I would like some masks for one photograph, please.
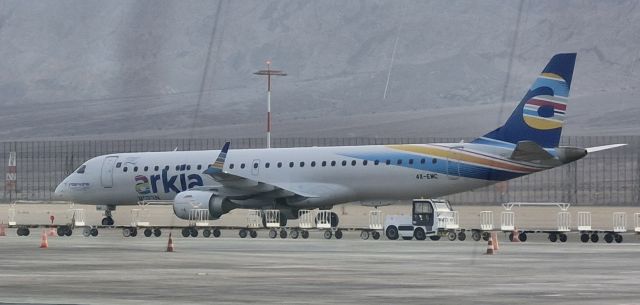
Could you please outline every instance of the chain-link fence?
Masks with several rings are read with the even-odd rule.
[[[640,137],[630,136],[602,136],[598,137],[563,137],[562,145],[589,147],[617,143],[626,143],[630,145],[624,147],[595,153],[575,163],[484,188],[449,196],[450,201],[459,204],[493,204],[507,201],[527,201],[531,202],[556,201],[584,204],[613,205],[630,205],[638,203],[640,198]],[[72,171],[86,160],[96,156],[119,152],[133,152],[218,149],[228,140],[232,142],[232,149],[265,147],[265,138],[242,138],[240,139],[171,139],[73,141],[1,142],[0,163],[8,165],[10,152],[16,152],[16,180],[15,189],[2,184],[3,200],[50,200],[57,184]],[[450,142],[460,142],[460,138],[274,138],[272,147],[328,146]],[[8,169],[4,166],[5,174]]]

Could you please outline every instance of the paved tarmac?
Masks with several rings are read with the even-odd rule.
[[[24,237],[9,236],[0,238],[0,303],[55,304],[231,304],[239,303],[290,304],[310,303],[315,304],[640,304],[640,295],[637,286],[640,281],[640,244],[634,236],[627,236],[623,244],[579,243],[573,235],[568,243],[550,243],[542,237],[532,238],[526,244],[501,242],[499,253],[493,256],[485,255],[486,243],[478,242],[360,240],[354,231],[341,240],[323,240],[316,233],[308,240],[274,239],[241,239],[225,232],[222,238],[175,238],[176,253],[165,252],[167,241],[166,234],[159,238],[125,238],[118,231],[103,231],[98,238],[87,238],[77,235],[65,238],[49,238],[49,249],[39,249],[40,234]]]

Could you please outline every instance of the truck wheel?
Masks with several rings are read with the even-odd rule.
[[[195,237],[194,238],[198,236],[198,230],[195,228],[193,226],[190,230],[190,233],[191,237]]]
[[[59,226],[61,227],[57,227],[56,230],[58,236],[63,237],[65,234],[65,227],[63,226]],[[18,235],[21,236],[20,229],[18,229]]]
[[[185,237],[189,237],[190,235],[190,229],[188,228],[183,228],[181,231],[182,236]]]
[[[221,236],[221,232],[219,228],[214,228],[212,233],[215,238],[217,238]]]
[[[552,242],[556,242],[558,238],[556,233],[550,233],[548,237],[549,241]]]
[[[615,234],[615,235],[614,239],[616,243],[621,243],[623,240],[623,236],[619,234]]]
[[[387,238],[390,240],[396,240],[399,238],[398,229],[394,226],[388,226],[385,233]]]
[[[590,239],[593,243],[597,243],[599,241],[599,237],[598,237],[597,233],[593,233],[592,235],[591,233]]]
[[[90,230],[90,228],[89,227],[85,227],[84,229],[83,227],[83,233],[82,233],[84,237],[89,237],[91,233]]]
[[[563,233],[561,233],[560,235],[559,233],[559,238],[560,242],[565,243],[567,240],[567,235]]]
[[[327,239],[331,239],[332,235],[332,231],[330,230],[325,230],[323,234],[324,238]]]
[[[378,240],[380,237],[380,233],[376,231],[374,231],[373,233],[372,231],[372,236],[374,240]]]
[[[457,237],[457,234],[455,232],[451,231],[449,232],[448,232],[447,236],[450,241],[455,241]]]
[[[309,236],[309,232],[307,230],[303,230],[301,233],[301,235],[303,239],[307,239]]]
[[[613,234],[611,233],[607,233],[604,238],[605,242],[608,243],[612,243],[613,241]]]
[[[475,241],[480,241],[480,240],[482,237],[479,231],[472,231],[471,238]]]
[[[155,237],[160,237],[161,235],[161,230],[157,228],[153,230],[153,233]]]
[[[581,233],[580,239],[583,243],[587,243],[589,240],[589,234],[583,233],[582,235]]]
[[[152,230],[153,229],[147,228],[144,231],[145,238],[146,237],[151,237],[152,233],[153,233]]]
[[[211,230],[207,228],[205,228],[202,233],[203,235],[203,237],[208,238],[211,236]]]
[[[242,238],[246,238],[247,236],[247,231],[244,229],[240,229],[239,232],[239,237]]]
[[[257,231],[253,230],[252,229],[249,233],[250,237],[252,238],[256,238],[257,236]]]
[[[292,239],[297,239],[299,236],[299,231],[295,229],[294,229],[290,231],[290,234],[289,234]]]
[[[484,241],[488,241],[489,240],[491,236],[490,232],[483,232],[482,234],[482,238]]]
[[[460,241],[464,241],[466,238],[466,234],[464,232],[460,232],[459,234],[458,232],[458,240]]]
[[[368,240],[370,235],[368,231],[362,231],[360,235],[361,239],[364,240]]]
[[[525,242],[527,241],[527,237],[526,233],[522,232],[523,233],[520,233],[518,237],[521,242]]]
[[[122,232],[124,237],[129,237],[131,236],[131,232],[130,228],[123,228],[123,231]],[[184,233],[183,234],[184,236]]]
[[[341,239],[343,236],[343,232],[340,230],[336,230],[334,235],[336,239]]]
[[[91,236],[96,237],[98,234],[99,233],[97,228],[92,228],[90,231]]]
[[[271,229],[269,232],[269,237],[273,239],[276,238],[278,234],[276,230],[275,229]]]
[[[425,231],[421,228],[416,228],[414,231],[414,236],[416,240],[421,240],[421,241],[426,239],[426,235]]]
[[[280,236],[280,238],[285,239],[287,236],[288,235],[286,230],[285,229],[281,229],[279,234]]]

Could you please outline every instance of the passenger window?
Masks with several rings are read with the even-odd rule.
[[[346,160],[344,160],[341,162],[342,166],[346,166],[347,163]]]
[[[241,169],[243,169],[245,168],[245,163],[241,163],[241,167],[240,165]]]
[[[253,168],[256,169],[257,169],[259,165],[260,164],[256,162],[256,163],[253,164]]]
[[[158,171],[159,170],[159,166],[155,166],[154,169],[154,171]]]
[[[357,162],[355,161],[357,160],[352,160],[351,165],[354,166],[355,166]]]
[[[366,160],[363,161],[363,166],[366,166],[368,163],[368,161]]]
[[[294,166],[294,162],[290,162],[289,165],[290,169],[291,168]]]
[[[133,169],[134,172],[137,172],[138,171],[138,167],[136,165]]]
[[[187,170],[191,170],[191,165],[187,165],[186,168]]]
[[[123,168],[123,172],[127,172],[128,168],[126,166],[124,167]]]
[[[180,166],[180,170],[183,171],[186,169],[186,165],[184,164]]]
[[[232,162],[229,166],[229,169],[234,169],[234,165]]]
[[[300,163],[300,167],[304,167],[305,163],[306,162],[300,162],[299,165]]]
[[[385,163],[386,165],[390,165],[391,161],[390,160],[386,160]]]
[[[413,164],[414,162],[414,160],[413,159],[409,159],[409,164]]]
[[[80,174],[84,174],[85,173],[86,165],[84,165],[80,166],[77,170],[76,173]]]
[[[278,162],[277,165],[278,168],[281,168],[282,166],[282,162]]]
[[[123,163],[120,162],[116,163],[116,168],[120,168],[122,164]]]
[[[202,169],[202,165],[198,164],[200,165],[197,165],[197,170],[201,170]]]
[[[422,164],[426,163],[425,162],[425,160],[423,157],[420,162]]]
[[[265,168],[269,168],[270,167],[270,163],[268,162],[266,163],[265,164]]]
[[[167,165],[164,167],[165,172],[166,171],[168,171],[170,167]]]
[[[402,164],[402,160],[400,159],[397,160],[397,165],[401,165]]]
[[[176,165],[175,170],[178,171],[180,170],[180,166],[178,165]]]
[[[336,165],[336,161],[331,161],[331,166],[335,166]]]
[[[379,160],[375,160],[374,163],[374,165],[379,165]]]
[[[435,158],[433,158],[432,161],[433,164],[436,164],[437,163],[437,159]]]
[[[324,167],[328,164],[327,163],[326,161],[322,161],[322,162],[321,166]]]
[[[315,167],[316,163],[317,162],[313,161],[311,163],[311,167]]]
[[[148,166],[145,166],[144,169],[145,172],[147,172],[149,168]]]

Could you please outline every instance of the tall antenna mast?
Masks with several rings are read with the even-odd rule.
[[[256,75],[266,75],[267,77],[267,136],[267,148],[271,148],[271,76],[286,76],[287,74],[282,71],[278,70],[271,70],[271,60],[266,61],[267,66],[267,70],[261,70],[254,73]]]

